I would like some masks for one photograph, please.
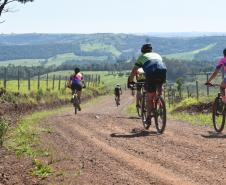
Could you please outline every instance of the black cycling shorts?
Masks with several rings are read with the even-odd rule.
[[[142,85],[141,84],[137,84],[137,91],[141,91]],[[145,80],[137,80],[137,82],[145,82]]]
[[[72,83],[71,88],[74,93],[75,90],[80,91],[81,91],[83,86],[82,82],[78,82],[80,83]]]
[[[166,76],[164,74],[163,76],[159,75],[159,76],[146,77],[145,86],[144,86],[146,91],[151,93],[156,92],[157,89],[162,88],[163,82],[164,84],[166,80]]]

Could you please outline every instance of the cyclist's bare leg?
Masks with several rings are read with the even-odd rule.
[[[162,89],[163,91],[162,84],[158,84],[156,88],[157,95],[160,96],[162,95]]]
[[[156,96],[156,92],[151,92],[153,93],[147,92],[147,105],[146,103],[147,107],[147,110],[148,116],[151,115],[152,111],[154,108],[154,100]]]
[[[79,102],[80,102],[81,98],[81,94],[82,92],[81,91],[77,91],[77,94]]]

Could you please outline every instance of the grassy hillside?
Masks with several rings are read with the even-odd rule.
[[[173,59],[191,60],[194,60],[197,54],[202,53],[200,52],[211,50],[215,45],[216,47],[216,43],[212,44],[211,44],[203,48],[202,48],[188,52],[184,52],[178,53],[173,54],[165,55],[166,58]]]
[[[9,64],[17,66],[38,66],[43,65],[46,67],[53,66],[51,65],[59,66],[66,63],[81,63],[79,62],[86,63],[100,63],[106,61],[107,61],[107,56],[78,56],[73,53],[67,53],[63,54],[60,54],[50,58],[46,60],[42,59],[23,59],[4,61],[0,61],[0,66],[8,66]]]
[[[141,35],[143,36],[128,34],[112,34],[108,33],[104,34],[38,34],[6,35],[0,35],[0,63],[6,64],[6,61],[11,60],[15,61],[12,63],[18,63],[14,60],[22,59],[35,59],[36,61],[40,59],[50,60],[48,65],[62,63],[66,60],[71,60],[74,62],[82,62],[87,61],[88,63],[99,62],[99,60],[115,62],[119,59],[126,59],[136,57],[140,52],[140,48],[147,39],[151,42],[155,51],[170,58],[203,60],[211,61],[222,55],[222,51],[225,46],[226,40],[226,36],[219,36],[187,37],[157,37]]]

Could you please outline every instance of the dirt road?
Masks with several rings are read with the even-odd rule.
[[[166,130],[163,135],[158,135],[153,124],[148,131],[143,129],[140,118],[127,116],[123,110],[134,98],[126,94],[123,95],[121,105],[117,108],[114,103],[112,97],[108,97],[104,98],[99,102],[82,110],[78,115],[74,115],[72,110],[68,113],[63,113],[47,119],[42,124],[53,129],[52,133],[46,134],[42,137],[43,145],[52,153],[53,157],[48,161],[59,174],[40,181],[44,184],[95,184],[123,184],[138,184],[142,185],[149,184],[165,185],[174,184],[194,185],[199,184],[211,185],[226,184],[226,134],[216,135],[211,132],[213,128],[194,126],[184,123],[172,121],[168,121]]]

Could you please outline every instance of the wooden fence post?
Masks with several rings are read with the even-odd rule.
[[[20,71],[18,66],[18,75],[17,79],[18,83],[18,92],[20,89]]]
[[[65,76],[65,90],[67,87],[67,76]]]
[[[92,86],[93,84],[93,75],[92,73],[91,80]]]
[[[38,91],[40,88],[40,70],[38,73]]]
[[[52,84],[52,89],[54,92],[55,82],[55,75],[54,73],[53,77],[52,81],[53,79]]]
[[[61,85],[61,75],[59,75],[58,90],[59,91],[60,91]]]
[[[196,88],[197,100],[199,100],[199,85],[197,80],[196,82]]]
[[[100,85],[101,76],[99,74],[98,78],[98,82]]]
[[[30,71],[28,71],[28,91],[30,91],[31,90],[30,85]]]
[[[170,89],[168,89],[168,99],[169,109],[170,107]]]
[[[7,86],[7,68],[5,66],[4,71],[4,87],[6,90]]]
[[[187,85],[187,93],[189,99],[190,96],[189,87]]]
[[[209,86],[207,84],[207,96],[209,96]],[[209,74],[207,72],[207,82],[209,78]]]
[[[46,81],[46,90],[48,90],[48,87],[49,83],[48,85],[49,80],[49,76],[47,72]]]

